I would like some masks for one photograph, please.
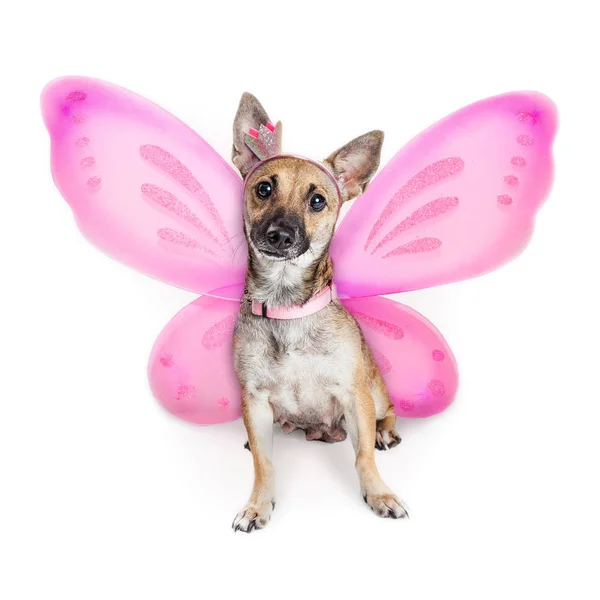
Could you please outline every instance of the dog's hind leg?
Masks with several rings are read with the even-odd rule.
[[[379,450],[385,450],[390,449],[400,444],[401,438],[396,430],[396,417],[393,406],[390,406],[386,415],[383,419],[377,421],[376,428],[375,448]]]
[[[369,386],[374,399],[377,422],[376,429],[375,448],[378,450],[385,450],[390,449],[396,446],[401,442],[401,438],[396,431],[396,417],[393,405],[389,397],[385,383],[379,371]]]

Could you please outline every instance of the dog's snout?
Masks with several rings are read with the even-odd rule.
[[[294,243],[296,237],[295,232],[292,228],[282,225],[276,225],[272,224],[268,229],[266,237],[270,246],[277,250],[285,250],[290,248]]]
[[[270,214],[266,215],[263,219],[252,226],[250,234],[250,238],[259,252],[267,256],[286,259],[294,258],[305,252],[309,246],[309,241],[304,224],[297,214],[279,209]]]

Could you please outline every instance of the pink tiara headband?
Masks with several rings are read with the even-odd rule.
[[[295,158],[307,161],[318,168],[326,174],[334,184],[340,201],[342,197],[338,182],[332,172],[319,162],[306,157],[294,154],[282,153],[282,131],[280,122],[275,125],[268,121],[265,125],[261,124],[258,130],[250,128],[248,133],[245,134],[245,142],[249,149],[261,160],[254,165],[245,178],[245,182],[249,181],[251,174],[260,166],[272,160],[279,158]]]

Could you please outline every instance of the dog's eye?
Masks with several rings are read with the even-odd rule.
[[[310,206],[313,211],[317,212],[322,211],[326,204],[325,198],[322,195],[316,194],[311,197],[310,202]]]
[[[270,182],[263,181],[258,184],[256,188],[256,192],[259,197],[265,199],[270,196],[272,192],[272,188]]]

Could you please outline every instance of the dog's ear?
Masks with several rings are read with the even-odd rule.
[[[358,137],[333,153],[324,161],[336,177],[344,201],[354,198],[362,193],[377,170],[380,162],[380,157],[384,136],[383,131],[375,130]]]
[[[244,179],[253,166],[260,160],[250,149],[245,142],[245,135],[252,129],[258,130],[260,125],[265,125],[269,122],[269,118],[266,112],[258,100],[252,94],[245,92],[241,98],[233,126],[233,139],[232,160]]]

